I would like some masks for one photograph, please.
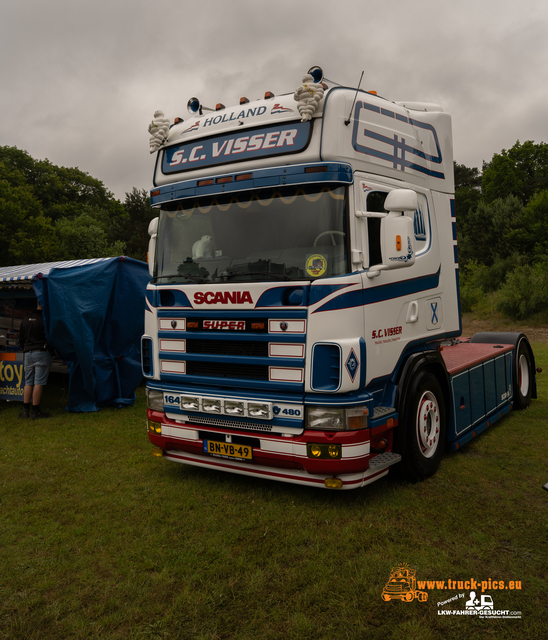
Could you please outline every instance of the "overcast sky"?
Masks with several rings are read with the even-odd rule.
[[[343,85],[356,86],[364,70],[363,87],[391,100],[439,102],[453,117],[454,153],[456,162],[477,167],[517,141],[548,142],[548,0],[317,0],[0,0],[0,144],[19,147],[38,159],[48,158],[53,164],[79,168],[100,180],[121,200],[132,187],[150,189],[154,159],[149,153],[148,125],[156,109],[162,109],[168,118],[187,117],[186,103],[191,96],[198,96],[204,105],[236,104],[242,94],[256,100],[268,89],[276,94],[293,92],[310,66],[321,65],[326,77]]]

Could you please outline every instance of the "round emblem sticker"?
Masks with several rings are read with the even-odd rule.
[[[322,275],[326,272],[327,266],[327,261],[325,257],[318,254],[314,254],[309,257],[306,262],[306,270],[309,275],[313,277],[318,277]]]

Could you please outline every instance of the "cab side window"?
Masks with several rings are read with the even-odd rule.
[[[382,263],[381,242],[380,236],[381,218],[367,218],[368,236],[368,243],[369,265],[370,266]],[[366,201],[366,207],[367,211],[384,212],[384,203],[388,194],[387,192],[375,191],[371,191],[367,194]]]

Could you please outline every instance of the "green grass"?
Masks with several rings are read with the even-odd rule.
[[[40,421],[18,421],[19,404],[0,403],[0,639],[128,638],[285,640],[296,639],[341,639],[538,638],[547,637],[546,599],[548,494],[541,486],[548,481],[547,434],[548,346],[534,345],[537,363],[547,371],[538,377],[539,397],[527,411],[512,413],[457,453],[447,453],[436,476],[420,484],[406,484],[388,477],[364,489],[348,492],[324,491],[197,469],[152,457],[146,434],[144,389],[140,387],[135,407],[92,414],[66,414],[61,378],[54,378],[44,393],[44,409],[52,412],[52,418]],[[429,590],[428,602],[383,602],[380,595],[393,567],[404,561],[417,571],[418,580],[522,580],[521,591],[489,591],[497,608],[522,611],[522,620],[491,620],[439,616],[437,603],[465,590]]]

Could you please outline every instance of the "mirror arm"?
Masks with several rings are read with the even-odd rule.
[[[357,210],[355,212],[355,217],[358,218],[365,218],[363,217],[372,218],[385,218],[388,214],[385,212],[362,211]]]
[[[381,271],[388,270],[388,266],[383,264],[377,264],[379,265],[375,265],[369,269],[370,270],[366,272],[367,277],[370,279],[377,277],[380,275]]]

